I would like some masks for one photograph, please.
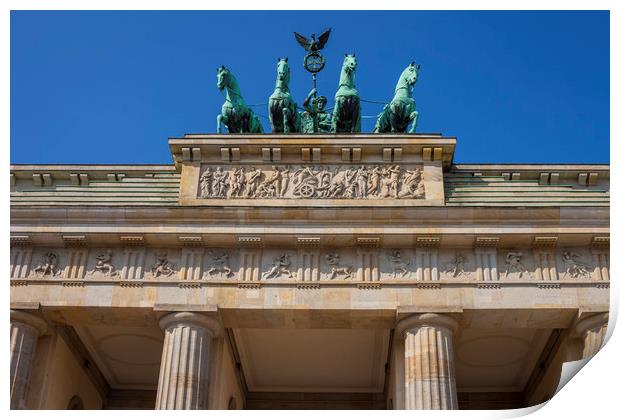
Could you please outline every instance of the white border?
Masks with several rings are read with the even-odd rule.
[[[476,412],[472,411],[446,412],[354,412],[355,417],[370,418],[375,415],[408,418],[507,418],[531,413],[531,418],[546,419],[610,418],[615,416],[618,395],[616,385],[619,372],[616,353],[620,354],[617,337],[613,337],[596,357],[546,405],[541,410],[530,409],[507,411]],[[306,10],[310,9],[327,10],[345,9],[348,4],[331,0],[284,1],[268,0],[258,3],[245,0],[212,2],[192,0],[121,0],[57,1],[52,4],[43,0],[4,0],[1,5],[3,12],[0,27],[0,56],[2,60],[2,93],[0,126],[5,148],[9,147],[10,129],[9,125],[10,89],[9,61],[10,35],[10,10],[64,10],[71,9],[94,10],[141,10],[164,9],[189,10],[229,10],[233,8],[256,9],[258,4],[265,9]],[[399,10],[403,9],[422,10],[594,10],[610,10],[611,40],[611,84],[610,113],[612,117],[610,129],[612,164],[618,150],[618,86],[617,79],[618,69],[619,11],[618,1],[609,0],[591,0],[587,1],[567,0],[505,0],[501,2],[486,0],[463,1],[451,0],[412,0],[402,1],[384,0],[380,2],[357,1],[352,4],[358,8],[380,10]],[[224,417],[251,415],[267,418],[288,418],[292,413],[271,411],[246,414],[239,412],[218,412],[200,413],[132,412],[132,416],[143,418],[155,416]],[[2,266],[8,267],[9,251],[9,189],[6,180],[1,186],[4,199],[2,226],[5,233],[2,250]],[[2,324],[5,340],[2,351],[5,362],[2,366],[2,374],[6,384],[2,396],[3,406],[8,410],[9,403],[8,340],[9,312],[4,310]],[[62,411],[41,413],[33,412],[10,412],[11,417],[16,418],[45,415],[55,417],[72,418],[84,414]],[[619,292],[613,279],[611,289],[612,309],[609,331],[613,330],[616,321]],[[616,171],[612,169],[612,233],[617,230],[614,214],[617,208]],[[314,418],[318,413],[298,411],[293,415],[298,418]],[[5,175],[9,172],[9,152],[2,154]],[[1,290],[9,307],[9,285],[6,280]],[[101,418],[109,415],[104,412],[90,412],[86,415]],[[613,241],[611,250],[612,260],[616,262],[617,248]],[[582,63],[584,67],[580,73],[583,77],[587,77],[587,63]],[[321,413],[322,417],[333,413]],[[354,414],[345,412],[338,415]]]

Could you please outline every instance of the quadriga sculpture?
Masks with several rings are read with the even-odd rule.
[[[229,133],[262,133],[263,129],[258,117],[247,107],[243,98],[237,82],[230,70],[222,66],[217,69],[217,86],[220,91],[225,91],[225,101],[221,109],[221,113],[217,117],[217,133],[221,133],[223,123],[228,129]]]
[[[333,132],[361,132],[361,114],[360,97],[355,85],[355,74],[357,63],[355,54],[345,54],[338,87],[335,97],[335,104],[333,112],[332,122]]]
[[[290,75],[290,68],[288,64],[288,57],[278,59],[277,68],[277,76],[275,90],[269,98],[269,118],[273,133],[296,133],[301,131],[301,117],[297,110],[296,104],[293,99],[289,89]]]
[[[415,133],[417,125],[418,114],[415,101],[412,97],[412,91],[417,79],[420,66],[412,62],[402,73],[396,86],[394,96],[390,103],[384,107],[383,111],[379,115],[374,130],[375,133],[395,132],[402,133],[407,130],[407,126],[411,123],[411,128],[408,133]]]

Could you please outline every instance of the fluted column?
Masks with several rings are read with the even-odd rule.
[[[165,334],[156,403],[156,409],[208,409],[208,389],[209,365],[212,340],[219,328],[217,321],[199,313],[185,312],[176,312],[165,316],[161,319],[159,324]]]
[[[458,326],[457,322],[448,316],[430,313],[412,315],[399,322],[398,330],[404,337],[405,393],[405,409],[458,409],[455,378],[453,336]]]
[[[45,321],[37,316],[23,311],[10,310],[10,327],[11,325],[10,345],[10,409],[25,409],[31,371],[38,338],[47,328]]]
[[[608,313],[602,313],[590,316],[578,322],[575,327],[575,333],[583,340],[583,347],[582,358],[587,358],[592,356],[599,351],[603,344],[607,329],[608,319]]]

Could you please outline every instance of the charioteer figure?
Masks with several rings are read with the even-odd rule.
[[[330,133],[332,130],[332,117],[330,113],[326,112],[325,108],[327,103],[327,98],[324,96],[320,96],[316,97],[316,89],[313,88],[305,99],[303,104],[305,111],[302,116],[303,122],[303,133]]]

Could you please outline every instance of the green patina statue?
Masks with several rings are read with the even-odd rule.
[[[360,97],[355,85],[355,72],[357,64],[355,54],[345,54],[338,87],[335,97],[335,105],[332,118],[332,132],[361,132],[361,114]]]
[[[303,104],[305,111],[302,115],[303,124],[302,129],[302,133],[328,133],[332,132],[332,115],[324,110],[327,103],[327,98],[324,96],[320,96],[316,97],[316,89],[313,88],[305,99]]]
[[[277,65],[277,75],[275,89],[269,99],[268,105],[269,111],[269,119],[273,133],[297,133],[301,131],[301,117],[297,110],[297,106],[293,99],[289,89],[290,75],[290,68],[288,64],[288,58],[279,58]]]
[[[217,134],[221,133],[223,124],[227,127],[229,133],[262,133],[263,129],[259,119],[245,103],[236,80],[228,68],[222,66],[217,69],[217,86],[220,91],[226,90],[225,101],[221,109],[221,113],[217,117]]]
[[[412,62],[402,73],[396,86],[394,96],[391,102],[385,106],[383,110],[379,115],[373,132],[378,133],[393,132],[404,133],[411,122],[411,128],[408,133],[416,133],[418,114],[415,101],[412,97],[412,91],[417,79],[420,66]]]

